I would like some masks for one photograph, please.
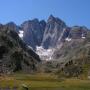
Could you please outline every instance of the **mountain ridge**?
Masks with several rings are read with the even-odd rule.
[[[88,66],[88,65],[90,62],[90,30],[84,26],[78,26],[68,27],[65,23],[65,22],[58,18],[51,15],[47,21],[46,23],[44,20],[40,21],[37,19],[30,20],[26,21],[19,26],[18,26],[12,22],[5,25],[0,24],[1,36],[0,34],[1,40],[0,39],[1,45],[1,49],[0,54],[1,52],[1,56],[0,58],[2,58],[4,59],[1,59],[1,71],[16,71],[21,70],[26,72],[30,71],[31,72],[37,71],[42,69],[41,73],[42,72],[56,72],[63,73],[63,75],[68,76],[76,76],[84,72],[83,69],[85,69],[84,66]],[[13,44],[17,46],[14,46],[13,49],[15,50],[10,49],[9,54],[11,55],[8,55],[7,51],[9,50],[6,48],[10,48],[11,48]],[[4,37],[2,40],[2,35],[4,35],[8,38],[9,38],[9,40],[7,39],[3,36]],[[10,63],[14,63],[9,65],[9,63],[6,63],[9,59],[10,61]],[[88,68],[87,73],[90,71],[90,68]],[[4,57],[5,54],[8,59],[6,59],[5,56]],[[9,46],[7,47],[6,44],[9,44]],[[19,49],[20,51],[20,52],[18,51]],[[18,58],[15,57],[19,56],[18,57]],[[24,58],[21,57],[24,56]],[[5,60],[5,63],[3,61]],[[2,66],[2,65],[6,65],[4,66]],[[15,51],[14,53],[12,52]],[[12,43],[11,41],[12,39]],[[4,43],[4,47],[3,45]],[[4,39],[6,40],[3,40]],[[4,56],[3,54],[4,53]],[[39,63],[40,62],[42,63]]]
[[[49,53],[48,54],[52,51],[54,51],[55,48],[62,48],[62,47],[64,43],[65,42],[69,42],[75,39],[79,39],[81,40],[86,38],[88,34],[87,34],[89,31],[89,29],[84,26],[75,26],[71,27],[67,26],[65,22],[57,17],[55,17],[52,15],[50,15],[47,21],[43,20],[39,20],[36,18],[32,20],[28,20],[24,22],[19,26],[18,27],[15,23],[11,22],[6,24],[7,27],[16,31],[23,41],[30,47],[38,54],[42,53],[45,51],[45,53]],[[44,54],[42,54],[41,58],[42,60],[42,56],[44,56]],[[49,56],[45,56],[46,57],[50,58],[49,57]],[[50,52],[48,52],[49,50]],[[50,56],[52,56],[51,54]],[[39,52],[40,50],[40,53]]]

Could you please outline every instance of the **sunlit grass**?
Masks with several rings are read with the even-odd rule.
[[[27,74],[14,74],[16,75],[5,76],[7,77],[2,77],[2,79],[0,79],[0,87],[8,87],[12,88],[14,87],[18,87],[19,90],[21,90],[21,88],[23,84],[27,86],[30,90],[90,90],[90,80],[86,80],[76,79],[75,78],[71,79],[63,79],[59,78],[55,75],[51,74],[35,74],[31,75]]]

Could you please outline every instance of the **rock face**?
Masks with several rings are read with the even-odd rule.
[[[13,30],[9,29],[12,28],[7,26],[8,25],[0,25],[0,73],[10,73],[18,71],[22,71],[31,73],[32,72],[37,70],[37,67],[36,66],[40,61],[39,57],[34,51],[27,47],[28,46],[24,43],[23,42],[19,37],[16,31],[15,32],[16,28],[13,28]]]
[[[29,45],[34,49],[37,47],[35,46],[40,46],[43,38],[43,34],[45,29],[46,24],[45,21],[41,20],[43,21],[38,21],[38,19],[35,19],[31,21],[27,21],[25,22],[21,25],[24,32],[23,37],[23,41],[24,39],[25,43]]]
[[[62,47],[57,47],[59,48],[55,50],[54,55],[53,53],[54,57],[53,55],[54,58],[55,59],[59,59],[60,60],[61,58],[61,61],[68,60],[70,59],[68,58],[79,58],[80,56],[80,52],[82,56],[83,51],[82,53],[83,49],[84,51],[84,47],[86,49],[88,45],[89,46],[90,46],[89,42],[86,42],[89,40],[88,36],[89,38],[90,31],[85,27],[73,26],[75,27],[70,28],[70,29],[69,33],[67,37],[63,43]],[[88,52],[89,51],[85,50],[84,52]],[[80,50],[82,51],[79,51]]]
[[[58,18],[56,18],[51,15],[50,16],[47,22],[44,34],[42,42],[42,46],[47,49],[50,47],[55,47],[58,42],[58,40],[61,36],[61,34],[62,34],[64,29],[66,26],[66,25],[63,21]]]
[[[46,49],[51,48],[49,47],[54,47],[56,46],[59,41],[60,43],[60,39],[62,34],[64,30],[65,27],[66,29],[66,24],[61,20],[58,18],[53,17],[55,16],[50,15],[46,23],[44,20],[40,21],[37,19],[27,21],[22,24],[21,27],[24,32],[23,35],[23,39],[25,42],[26,43],[31,46],[35,51],[36,47],[37,46],[42,46]]]
[[[70,31],[69,38],[75,39],[79,39],[87,36],[87,30],[89,30],[85,27],[76,26],[72,27]]]

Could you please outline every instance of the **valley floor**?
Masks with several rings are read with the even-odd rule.
[[[86,79],[88,80],[85,79],[81,80],[82,79],[77,79],[73,78],[71,79],[57,78],[57,76],[52,74],[32,74],[34,75],[26,74],[16,74],[12,75],[6,76],[1,76],[0,79],[0,88],[11,88],[9,89],[8,90],[12,89],[10,90],[14,89],[12,90],[28,90],[23,88],[27,87],[29,90],[90,90],[90,80]]]

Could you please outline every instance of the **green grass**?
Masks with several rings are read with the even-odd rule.
[[[72,78],[73,79],[67,79],[57,78],[57,76],[52,74],[35,74],[31,75],[27,74],[13,74],[15,75],[4,76],[6,77],[1,77],[0,82],[0,87],[8,87],[12,88],[14,87],[18,87],[19,90],[22,90],[22,86],[23,84],[27,86],[29,89],[30,90],[90,90],[90,80],[84,80]]]
[[[90,69],[90,64],[85,64],[84,66],[83,64],[82,70],[83,68],[83,72],[79,77],[82,79],[87,79],[88,77],[88,72]]]

